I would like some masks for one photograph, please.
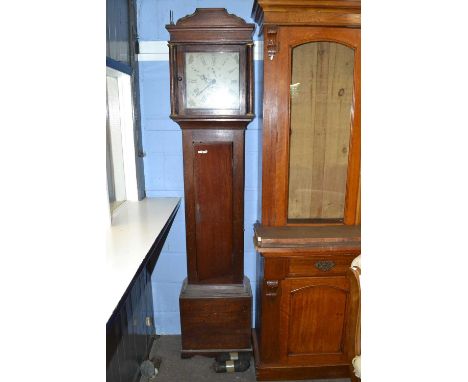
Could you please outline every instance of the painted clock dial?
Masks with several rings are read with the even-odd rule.
[[[240,87],[239,83],[240,77],[239,56],[239,52],[186,52],[185,55],[186,101],[186,107],[189,109],[239,109],[240,105]]]

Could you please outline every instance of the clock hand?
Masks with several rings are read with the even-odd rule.
[[[198,96],[208,88],[216,83],[216,79],[212,79],[202,90],[197,93],[197,97]]]

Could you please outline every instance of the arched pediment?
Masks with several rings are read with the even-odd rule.
[[[179,19],[175,25],[178,27],[203,27],[203,26],[211,28],[216,26],[229,27],[240,27],[250,25],[245,20],[235,15],[231,14],[224,8],[196,8],[195,12]]]
[[[251,42],[253,33],[255,29],[255,24],[248,23],[241,18],[233,14],[229,14],[225,8],[197,8],[193,14],[183,17],[176,22],[166,25],[166,29],[170,32],[171,38],[170,43],[190,43],[194,42],[199,43],[231,43],[229,44]]]

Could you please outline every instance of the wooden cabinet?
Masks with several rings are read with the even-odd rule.
[[[264,76],[262,174],[262,220],[255,228],[255,244],[260,257],[257,279],[260,289],[254,340],[257,380],[272,380],[350,377],[350,355],[353,351],[349,334],[353,332],[359,307],[351,293],[348,269],[353,259],[360,253],[360,0],[255,0],[253,10],[253,17],[260,27],[264,40]]]
[[[257,380],[268,380],[348,377],[350,370],[350,356],[354,351],[354,340],[350,338],[355,334],[355,325],[358,308],[357,300],[351,294],[351,287],[348,274],[352,260],[360,253],[360,226],[310,227],[299,229],[295,227],[267,227],[257,224],[255,228],[255,245],[261,256],[261,266],[258,271],[258,277],[260,281],[260,304],[257,315],[257,327],[254,334]]]

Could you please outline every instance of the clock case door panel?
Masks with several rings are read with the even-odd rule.
[[[179,110],[177,110],[178,114],[191,117],[204,116],[204,117],[211,116],[217,117],[224,116],[235,116],[244,115],[248,113],[247,107],[246,88],[242,85],[246,83],[246,78],[247,72],[246,61],[248,46],[244,45],[203,45],[196,44],[192,45],[176,46],[177,73],[174,73],[176,80],[174,81],[175,89],[179,102],[178,101]],[[198,52],[202,53],[209,52],[217,53],[220,52],[235,52],[239,53],[239,95],[240,97],[238,109],[192,108],[187,107],[186,84],[185,69],[187,64],[186,59],[186,53],[191,53]]]
[[[233,208],[232,181],[233,169],[232,142],[209,142],[205,143],[193,142],[194,172],[196,234],[197,272],[199,281],[206,282],[228,282],[232,280],[233,260],[233,228],[232,224]]]
[[[308,27],[290,27],[286,28],[277,28],[276,33],[279,48],[273,58],[264,61],[264,79],[265,87],[263,108],[269,112],[264,114],[264,134],[262,180],[263,184],[262,189],[262,224],[269,226],[332,224],[358,224],[358,201],[360,174],[360,29]],[[332,221],[325,219],[315,221],[288,219],[290,138],[290,90],[292,71],[292,60],[293,48],[308,43],[325,41],[332,42],[344,45],[354,50],[354,75],[353,98],[351,112],[350,137],[344,215],[343,219]],[[269,27],[265,27],[265,34],[268,35]]]
[[[216,284],[223,283],[242,284],[244,277],[243,249],[244,243],[243,233],[244,167],[244,129],[229,130],[213,129],[183,129],[183,141],[185,197],[188,280],[190,284]],[[207,150],[206,154],[197,153]]]

